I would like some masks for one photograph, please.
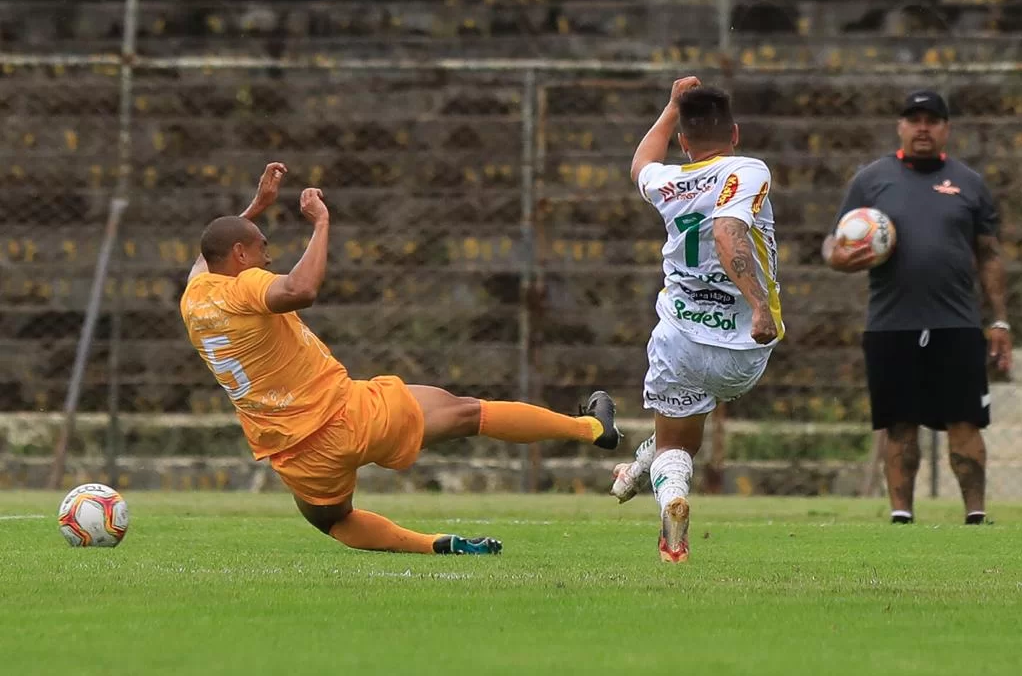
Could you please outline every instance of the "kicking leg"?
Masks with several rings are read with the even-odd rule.
[[[351,548],[366,550],[426,554],[499,554],[503,543],[492,538],[480,538],[468,539],[452,535],[419,533],[401,527],[381,515],[364,510],[353,509],[351,497],[340,503],[331,505],[313,505],[294,495],[295,502],[303,516],[316,528]]]
[[[655,416],[656,447],[650,473],[655,497],[660,507],[662,525],[659,546],[662,561],[676,563],[687,561],[689,554],[688,527],[690,510],[688,500],[691,479],[693,472],[692,460],[701,447],[707,412],[680,418],[671,418],[657,412]]]
[[[634,454],[635,458],[633,462],[620,463],[615,466],[612,472],[614,482],[610,491],[611,495],[618,498],[620,504],[626,502],[636,495],[640,490],[644,490],[649,484],[649,473],[654,457],[656,445],[656,434],[654,433],[640,444]]]
[[[616,448],[621,436],[614,423],[615,408],[612,399],[604,392],[596,392],[591,396],[583,415],[576,417],[556,413],[548,409],[521,402],[491,401],[456,396],[440,388],[418,385],[408,385],[410,390],[422,409],[425,421],[423,447],[436,442],[479,435],[516,443],[528,443],[547,440],[570,439],[581,441],[609,449]]]

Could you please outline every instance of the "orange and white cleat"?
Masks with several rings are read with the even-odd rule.
[[[647,489],[650,483],[650,469],[655,453],[655,436],[651,436],[642,443],[635,452],[635,461],[630,463],[619,463],[613,468],[612,475],[614,480],[610,493],[619,500],[619,504],[626,502],[631,499],[639,492]]]
[[[615,466],[612,473],[614,480],[610,494],[619,499],[619,504],[626,502],[632,498],[640,491],[648,487],[649,483],[649,477],[648,468],[643,468],[639,462],[620,463]]]
[[[679,563],[687,561],[689,557],[689,548],[688,535],[690,508],[687,499],[682,496],[671,501],[664,511],[659,546],[661,560],[670,563]]]

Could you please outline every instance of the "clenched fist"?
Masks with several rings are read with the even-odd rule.
[[[329,216],[328,210],[323,200],[323,195],[321,190],[317,188],[305,188],[301,194],[300,199],[300,207],[302,213],[308,221],[314,224],[327,223]]]
[[[687,76],[674,81],[671,92],[671,102],[676,105],[683,93],[696,87],[701,86],[700,80],[694,76]]]
[[[778,328],[773,316],[768,308],[754,308],[753,313],[751,331],[751,336],[757,344],[765,345],[770,343],[778,337]]]
[[[284,175],[287,173],[287,168],[282,162],[272,162],[267,164],[259,181],[255,202],[260,206],[267,207],[275,203],[278,196],[280,185]]]

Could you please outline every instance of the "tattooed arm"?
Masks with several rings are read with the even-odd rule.
[[[753,310],[752,338],[759,344],[768,344],[778,336],[778,328],[770,311],[767,293],[760,281],[757,272],[757,264],[753,254],[751,239],[749,235],[749,226],[741,219],[730,217],[719,217],[714,219],[713,230],[718,256],[728,276],[739,289]]]
[[[1000,246],[997,236],[981,235],[977,237],[977,256],[981,283],[989,301],[994,315],[994,319],[1004,321],[1007,316],[1005,294],[1005,278],[1003,265],[1000,256]]]
[[[996,321],[1005,322],[1007,318],[1005,280],[1004,268],[1000,256],[1000,248],[997,235],[978,235],[976,251],[980,280]],[[1009,331],[1004,328],[992,328],[989,335],[991,357],[995,360],[999,369],[1006,372],[1011,369],[1012,344]]]

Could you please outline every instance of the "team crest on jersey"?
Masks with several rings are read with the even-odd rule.
[[[716,202],[716,207],[722,207],[731,201],[737,192],[739,187],[739,180],[737,174],[732,174],[727,177]]]
[[[769,191],[769,182],[764,182],[761,187],[759,192],[754,199],[751,207],[751,211],[754,216],[759,214],[765,201]]]

